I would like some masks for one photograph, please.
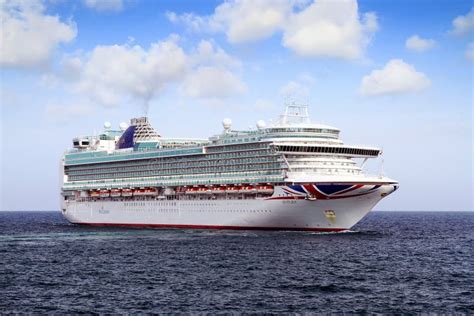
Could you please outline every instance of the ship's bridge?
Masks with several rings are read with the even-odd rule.
[[[262,130],[263,138],[277,138],[283,137],[287,138],[289,137],[293,138],[302,137],[321,138],[338,139],[339,137],[340,130],[329,126],[317,124],[298,124],[300,125],[295,125],[279,126],[269,127]]]

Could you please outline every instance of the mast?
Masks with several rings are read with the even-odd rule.
[[[279,121],[279,125],[305,124],[310,124],[310,120],[308,112],[308,105],[304,104],[297,103],[296,101],[287,101],[285,104],[285,112],[280,116]]]

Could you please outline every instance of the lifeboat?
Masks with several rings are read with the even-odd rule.
[[[207,187],[190,187],[185,190],[185,194],[210,194],[212,193],[212,189]]]
[[[240,189],[240,187],[238,186],[227,186],[225,192],[227,193],[234,194],[239,193]]]
[[[108,190],[100,190],[100,197],[102,198],[109,197],[110,195],[110,191]]]
[[[241,193],[256,193],[257,191],[255,187],[251,186],[242,186],[239,191]]]
[[[257,192],[262,193],[273,193],[274,191],[274,190],[273,186],[267,185],[260,185],[256,187]]]
[[[99,191],[90,191],[90,196],[94,198],[100,197],[100,195]]]
[[[133,195],[133,191],[130,189],[123,189],[122,192],[122,196],[125,197],[131,197]]]
[[[198,194],[206,194],[210,193],[210,191],[208,188],[204,187],[198,187],[195,193]],[[209,190],[209,192],[207,191]]]
[[[198,188],[196,187],[188,187],[190,188],[186,188],[185,193],[186,194],[195,194],[197,192]]]
[[[209,190],[211,190],[211,193],[216,194],[222,194],[226,192],[226,187],[222,186],[218,187],[213,187]]]
[[[112,189],[110,193],[110,196],[113,197],[120,197],[121,195],[121,190],[119,189]]]
[[[175,190],[176,194],[181,194],[186,192],[187,188],[185,187],[177,187]]]
[[[145,189],[137,189],[133,190],[133,196],[141,196],[145,195]]]
[[[155,188],[146,188],[143,193],[143,195],[152,196],[154,196],[158,194],[158,190]]]

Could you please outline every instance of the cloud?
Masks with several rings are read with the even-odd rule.
[[[223,3],[216,7],[213,15],[207,16],[200,16],[190,13],[186,13],[179,15],[173,12],[168,12],[167,16],[170,21],[174,23],[183,23],[190,29],[196,31],[223,32],[226,34],[227,38],[230,43],[237,43],[254,42],[272,35],[278,30],[282,28],[293,7],[293,1],[281,0],[232,0]]]
[[[416,52],[424,52],[431,49],[435,46],[436,42],[434,40],[430,39],[424,39],[420,37],[417,35],[413,35],[407,39],[405,43],[405,47],[409,50]]]
[[[467,48],[465,52],[465,57],[472,62],[474,62],[474,42],[470,42],[472,43],[469,43]]]
[[[167,39],[154,43],[147,49],[137,45],[103,45],[97,46],[90,52],[73,54],[64,57],[60,64],[60,68],[55,74],[58,78],[47,76],[43,80],[45,84],[60,82],[67,83],[73,92],[88,97],[92,102],[108,107],[116,106],[127,103],[138,103],[147,112],[149,101],[159,95],[169,86],[177,87],[177,91],[188,97],[199,99],[222,99],[245,92],[248,88],[235,73],[241,68],[241,62],[210,41],[203,40],[193,49],[187,53],[179,44],[180,38],[176,35],[172,35]]]
[[[217,25],[212,26],[210,17],[196,15],[192,13],[186,13],[179,15],[174,12],[167,11],[166,14],[167,19],[171,22],[175,24],[183,24],[190,30],[196,32],[211,32],[216,31],[221,27]]]
[[[402,60],[398,59],[392,59],[387,63],[383,69],[378,70],[374,70],[368,75],[363,77],[360,89],[360,93],[365,96],[372,96],[388,94],[394,94],[419,91],[428,87],[431,83],[424,73],[419,72],[411,65],[406,63]]]
[[[201,99],[226,98],[240,94],[247,91],[247,87],[233,71],[241,69],[241,62],[237,59],[229,55],[222,49],[214,44],[210,41],[202,40],[198,45],[195,52],[190,57],[192,67],[188,73],[181,87],[181,91],[185,95],[189,97]]]
[[[455,18],[452,22],[453,28],[451,31],[452,34],[460,36],[463,35],[470,33],[474,30],[474,7],[472,8],[471,8],[470,12],[465,15],[461,15]]]
[[[293,51],[298,55],[306,57],[332,57],[346,59],[350,59],[361,58],[367,45],[369,44],[373,33],[378,29],[377,18],[375,13],[365,13],[361,18],[359,15],[357,1],[353,0],[342,0],[338,1],[322,0],[318,0],[300,12],[293,14],[285,27],[282,44]]]
[[[234,43],[253,42],[270,36],[282,27],[288,15],[291,11],[291,2],[286,0],[260,0],[258,1],[250,0],[235,1],[225,2],[216,8],[214,18],[216,24],[222,25],[230,43]]]
[[[196,52],[192,58],[194,64],[202,65],[226,67],[231,68],[241,68],[241,61],[233,57],[228,54],[221,48],[217,46],[211,41],[205,40],[201,40],[197,47]]]
[[[280,88],[279,94],[289,101],[293,101],[301,103],[309,103],[308,99],[310,96],[310,92],[316,81],[314,77],[307,73],[301,73],[296,80],[290,81]]]
[[[376,13],[365,13],[360,17],[356,0],[342,0],[338,1],[324,0],[315,1],[308,5],[308,1],[264,0],[230,0],[216,7],[214,13],[209,16],[201,16],[191,13],[186,13],[179,15],[173,12],[168,12],[167,17],[173,23],[180,23],[186,25],[189,30],[201,32],[224,32],[230,43],[240,43],[253,42],[267,38],[278,32],[283,33],[282,45],[301,56],[310,57],[331,57],[349,59],[360,58],[378,27]]]
[[[59,44],[71,42],[76,37],[77,31],[74,22],[62,23],[58,16],[53,16],[44,14],[44,7],[41,2],[33,1],[22,1],[18,2],[10,1],[5,1],[0,4],[0,17],[2,30],[0,33],[0,66],[15,67],[32,67],[39,66],[49,61],[54,51]]]
[[[94,9],[98,11],[105,12],[105,11],[118,12],[122,10],[124,6],[123,1],[121,0],[84,0],[84,4],[89,8]]]
[[[186,77],[182,87],[184,94],[190,97],[197,98],[225,98],[243,93],[247,90],[246,85],[241,82],[239,78],[227,69],[217,67],[201,66]]]
[[[72,77],[79,78],[78,82],[74,83],[74,88],[77,92],[86,94],[93,100],[107,106],[117,105],[129,98],[140,101],[143,105],[147,106],[149,100],[158,94],[169,83],[180,80],[187,71],[188,57],[177,43],[178,37],[172,36],[165,40],[152,44],[148,50],[137,45],[133,46],[123,45],[97,46],[82,58],[72,57],[63,61],[64,71]]]

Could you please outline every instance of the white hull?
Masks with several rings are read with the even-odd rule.
[[[302,194],[289,194],[283,191],[284,187],[278,187],[271,198],[248,199],[158,200],[111,200],[99,199],[95,201],[69,201],[64,204],[63,214],[70,222],[78,224],[148,227],[230,229],[283,229],[294,230],[339,231],[349,229],[362,219],[382,198],[396,190],[396,186],[389,184],[384,184],[371,189],[365,188],[364,194],[355,194],[325,199],[320,198],[310,199]]]

